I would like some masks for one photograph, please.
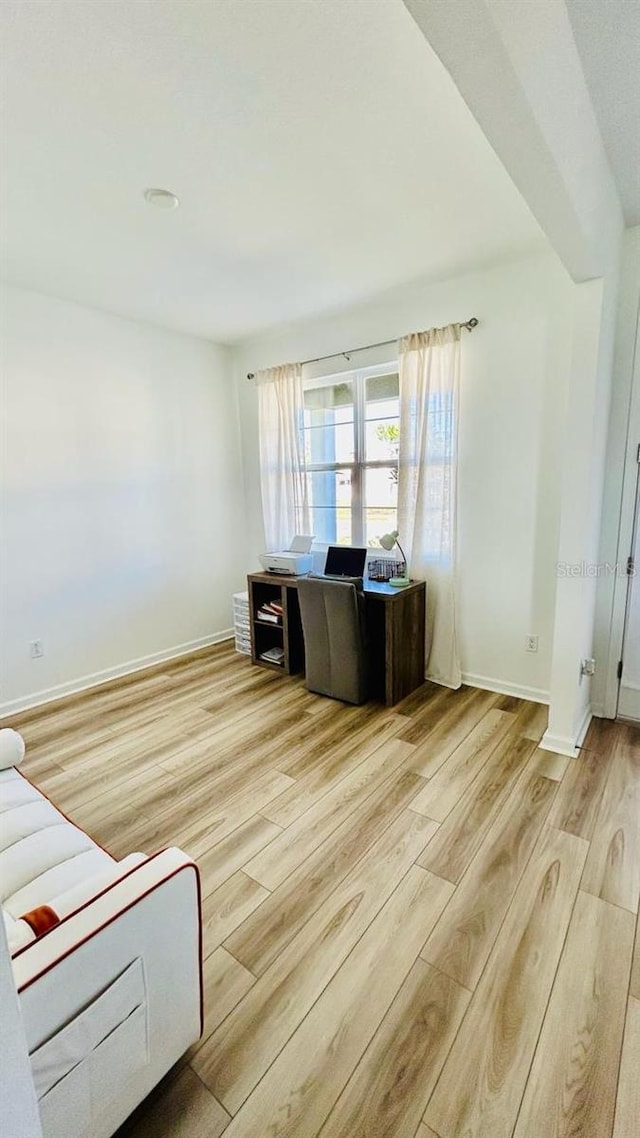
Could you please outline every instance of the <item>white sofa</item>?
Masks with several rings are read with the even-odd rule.
[[[44,1138],[108,1138],[202,1032],[201,932],[199,879],[196,865],[180,849],[170,848],[150,857],[137,853],[118,862],[77,827],[16,769],[25,750],[19,734],[0,730],[0,889],[4,919],[38,1102]]]

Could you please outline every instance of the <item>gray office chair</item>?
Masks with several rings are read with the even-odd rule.
[[[362,704],[368,697],[368,670],[365,640],[364,595],[353,580],[340,581],[317,578],[301,578],[297,584],[305,646],[307,686],[309,690],[354,704]]]

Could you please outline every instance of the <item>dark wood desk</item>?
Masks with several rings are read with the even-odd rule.
[[[424,582],[416,581],[404,588],[395,588],[387,584],[367,580],[364,584],[368,649],[371,660],[372,697],[392,706],[424,682],[425,660],[425,615],[426,587]],[[291,674],[304,671],[304,643],[297,592],[298,578],[261,572],[248,575],[252,657],[254,664]],[[262,603],[278,599],[283,609],[282,625],[259,622],[256,615]],[[261,654],[272,647],[282,647],[283,663],[276,664],[260,659]]]

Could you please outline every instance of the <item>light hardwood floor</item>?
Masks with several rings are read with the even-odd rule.
[[[309,694],[301,682],[253,667],[227,643],[44,709],[13,717],[28,742],[24,772],[117,857],[177,843],[197,860],[202,874],[206,1024],[204,1035],[122,1129],[123,1138],[468,1138],[638,1138],[640,1035],[640,948],[636,921],[640,888],[640,732],[632,726],[595,720],[578,760],[549,755],[536,747],[545,727],[545,709],[517,699],[465,688],[453,693],[428,684],[391,710],[371,704],[357,709]]]

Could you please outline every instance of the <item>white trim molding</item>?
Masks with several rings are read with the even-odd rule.
[[[469,673],[462,673],[462,683],[474,687],[495,692],[500,694],[509,695],[533,702],[544,704],[549,704],[549,692],[543,689],[515,684],[501,679]]]
[[[637,457],[640,440],[640,225],[625,230],[619,294],[614,373],[607,451],[607,469],[604,492],[600,559],[602,563],[624,564],[632,549],[638,468]],[[616,573],[598,578],[594,656],[604,664],[598,667],[594,683],[594,714],[613,719],[617,712],[619,687],[618,666],[623,657],[624,624],[629,580],[627,576]]]
[[[31,709],[83,691],[98,687],[111,680],[143,670],[156,664],[175,659],[202,648],[234,638],[234,630],[229,628],[197,639],[84,676],[71,681],[0,704],[0,719],[13,714]]]
[[[617,713],[619,717],[637,721],[640,704],[640,685],[633,683],[625,683],[620,683]]]
[[[544,750],[568,756],[576,759],[580,753],[581,747],[588,730],[593,714],[591,707],[587,707],[585,711],[578,731],[575,740],[567,736],[553,735],[547,729],[540,742],[539,747]]]

